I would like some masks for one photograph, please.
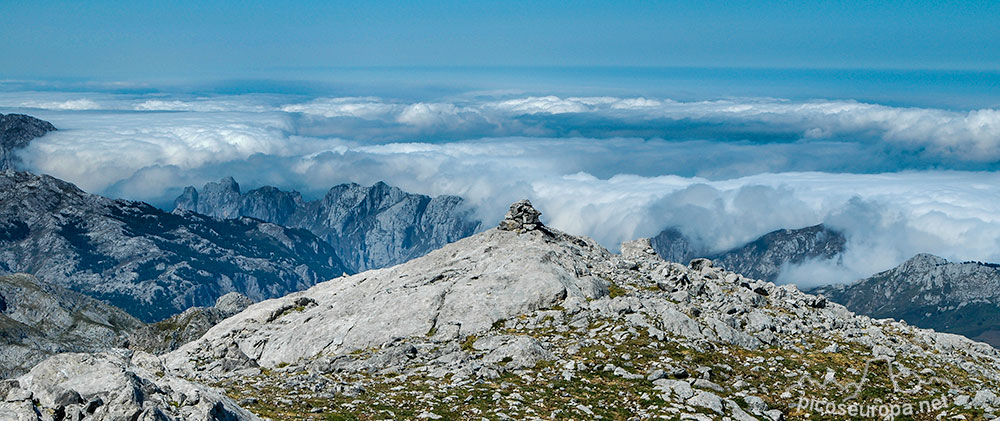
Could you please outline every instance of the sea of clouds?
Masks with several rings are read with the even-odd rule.
[[[572,233],[589,235],[613,249],[621,242],[674,226],[698,244],[717,251],[732,248],[772,230],[824,223],[847,234],[850,246],[841,260],[810,262],[785,269],[782,280],[806,286],[848,281],[887,269],[918,253],[927,252],[958,260],[1000,261],[1000,111],[901,107],[842,100],[789,100],[770,98],[731,98],[706,101],[676,101],[668,98],[525,95],[506,93],[473,93],[426,101],[371,97],[313,97],[282,95],[227,95],[134,94],[20,91],[0,93],[0,112],[23,112],[49,121],[61,129],[35,141],[20,154],[27,168],[71,181],[90,192],[151,202],[166,209],[185,185],[198,185],[232,175],[247,189],[267,184],[300,191],[316,198],[336,183],[385,181],[412,192],[463,195],[489,225],[499,220],[510,202],[525,197],[533,200],[548,224]]]

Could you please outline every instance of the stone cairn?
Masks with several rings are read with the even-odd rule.
[[[540,222],[539,217],[541,213],[533,207],[529,200],[521,200],[511,205],[504,219],[499,225],[499,229],[512,232],[523,233],[536,230],[543,229],[544,225]]]

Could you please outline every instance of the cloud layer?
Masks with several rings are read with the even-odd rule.
[[[290,115],[300,133],[324,137],[333,136],[362,141],[400,141],[461,140],[482,137],[634,137],[646,139],[719,140],[765,143],[828,140],[855,143],[878,143],[883,148],[959,163],[991,163],[1000,159],[1000,110],[990,109],[959,111],[928,108],[898,107],[839,100],[792,101],[768,98],[750,98],[687,102],[648,98],[528,96],[520,97],[463,97],[442,101],[410,102],[371,97],[318,98],[299,102],[299,98],[270,95],[217,96],[211,97],[151,95],[79,94],[44,92],[21,93],[0,93],[0,107],[49,110],[159,111],[282,113]]]
[[[378,122],[380,128],[397,126],[398,132],[387,132],[386,136],[415,135],[467,138],[471,135],[496,136],[578,136],[597,137],[685,138],[692,139],[727,137],[734,140],[777,141],[805,141],[825,139],[884,144],[897,150],[944,159],[977,162],[992,162],[1000,159],[1000,111],[991,109],[960,111],[919,108],[902,108],[848,101],[823,101],[795,102],[772,99],[753,99],[680,102],[664,99],[597,97],[568,97],[543,96],[508,99],[443,103],[393,103],[374,98],[327,98],[283,106],[282,111],[302,113],[318,133],[324,129],[319,119],[355,119],[367,122]],[[351,135],[328,126],[326,134]],[[368,134],[379,139],[378,132]]]
[[[308,98],[272,95],[208,96],[46,92],[9,92],[0,94],[0,112],[25,112],[53,122],[60,130],[35,141],[21,154],[29,168],[72,181],[89,191],[166,205],[186,185],[198,185],[230,174],[247,187],[268,184],[297,189],[314,198],[336,183],[385,181],[408,190],[429,194],[457,194],[466,197],[488,222],[497,222],[510,202],[527,196],[536,202],[548,223],[570,232],[589,235],[608,246],[674,226],[703,245],[718,250],[733,247],[769,231],[824,222],[848,233],[849,250],[842,263],[814,262],[787,269],[782,279],[808,285],[861,277],[892,266],[918,252],[931,252],[948,258],[1000,261],[1000,180],[994,171],[1000,158],[1000,111],[989,109],[965,111],[897,107],[848,101],[795,101],[761,98],[682,102],[661,98],[523,96],[474,94],[416,102],[369,97]]]

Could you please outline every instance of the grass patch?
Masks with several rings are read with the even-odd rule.
[[[610,298],[615,298],[620,296],[624,296],[628,294],[627,290],[618,285],[614,283],[610,283],[609,288],[609,294]]]
[[[464,351],[471,353],[475,352],[474,345],[477,339],[478,339],[476,335],[468,335],[463,341],[459,347]]]

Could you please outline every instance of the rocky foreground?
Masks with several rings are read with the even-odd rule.
[[[613,255],[589,239],[567,235],[542,225],[530,203],[516,203],[501,227],[478,234],[401,265],[324,282],[302,292],[256,304],[214,326],[203,337],[159,358],[145,353],[62,354],[44,361],[23,377],[3,383],[0,419],[495,419],[845,419],[900,415],[901,419],[990,419],[999,408],[1000,354],[990,346],[955,335],[919,329],[900,322],[858,316],[823,298],[722,270],[703,258],[684,265],[660,260],[646,239],[623,245],[621,255]]]

